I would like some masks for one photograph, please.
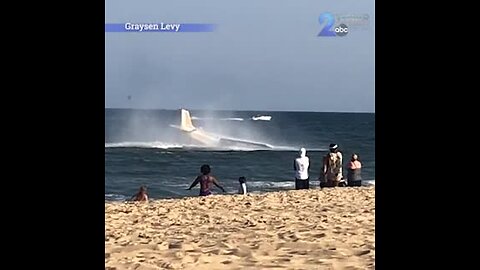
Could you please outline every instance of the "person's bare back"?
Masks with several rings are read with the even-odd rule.
[[[224,188],[220,185],[215,177],[209,175],[210,171],[210,167],[207,165],[203,165],[201,168],[202,175],[197,176],[193,183],[191,185],[187,190],[191,190],[194,187],[199,183],[200,183],[200,192],[199,196],[207,196],[212,194],[211,190],[213,186],[214,185],[221,189],[224,193],[225,192]]]

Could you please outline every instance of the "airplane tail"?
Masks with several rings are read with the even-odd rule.
[[[184,131],[190,132],[196,130],[196,129],[193,125],[189,111],[184,109],[181,109],[181,124],[180,129]]]

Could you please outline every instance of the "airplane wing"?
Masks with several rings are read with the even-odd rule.
[[[249,146],[253,146],[265,148],[269,148],[270,149],[274,147],[270,145],[265,143],[255,142],[244,140],[229,138],[221,137],[219,140],[221,144],[237,144]]]

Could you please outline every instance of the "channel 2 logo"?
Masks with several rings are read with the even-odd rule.
[[[334,26],[335,22],[335,18],[333,14],[326,12],[327,13],[322,13],[319,18],[319,22],[322,26],[325,22],[325,24],[323,28],[318,35],[319,36],[333,37],[340,36],[340,37],[345,36],[348,34],[348,26],[342,23],[342,24],[335,26],[332,30],[332,26]]]

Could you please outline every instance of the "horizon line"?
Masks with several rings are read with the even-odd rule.
[[[176,109],[162,108],[138,108],[116,107],[105,107],[105,109],[113,109],[136,110],[162,110],[173,111],[183,109],[181,108],[186,109],[194,111],[231,111],[248,112],[252,111],[261,112],[302,112],[325,113],[362,113],[375,114],[375,111],[371,112],[367,111],[325,111],[303,110],[270,110],[260,109],[262,110],[256,109],[212,109],[214,110],[208,109],[188,108],[184,107],[180,107]]]

